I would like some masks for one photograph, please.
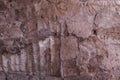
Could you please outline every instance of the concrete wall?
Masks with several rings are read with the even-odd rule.
[[[120,0],[0,0],[0,80],[120,80]]]

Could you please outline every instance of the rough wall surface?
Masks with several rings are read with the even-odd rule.
[[[120,80],[120,0],[0,0],[0,80]]]

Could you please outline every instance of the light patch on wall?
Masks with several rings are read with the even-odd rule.
[[[39,41],[40,54],[40,62],[41,68],[40,66],[41,74],[41,75],[45,75],[46,73],[45,69],[46,61],[45,54],[46,56],[45,51],[48,47],[49,49],[49,38],[47,38],[43,41]]]
[[[3,71],[8,71],[8,58],[4,55],[2,55],[3,64],[2,68],[3,66]]]
[[[120,5],[120,0],[116,0],[116,4],[119,5]]]

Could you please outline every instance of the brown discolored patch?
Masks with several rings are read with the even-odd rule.
[[[41,1],[40,10],[41,11],[40,15],[43,20],[44,17],[45,20],[52,19],[53,20],[57,17],[61,17],[67,15],[67,13],[70,13],[68,12],[75,14],[79,11],[79,4],[75,3],[70,0],[54,0],[56,1],[52,0],[43,0]]]
[[[5,5],[3,1],[0,1],[0,12],[5,11],[7,10],[7,6]]]

